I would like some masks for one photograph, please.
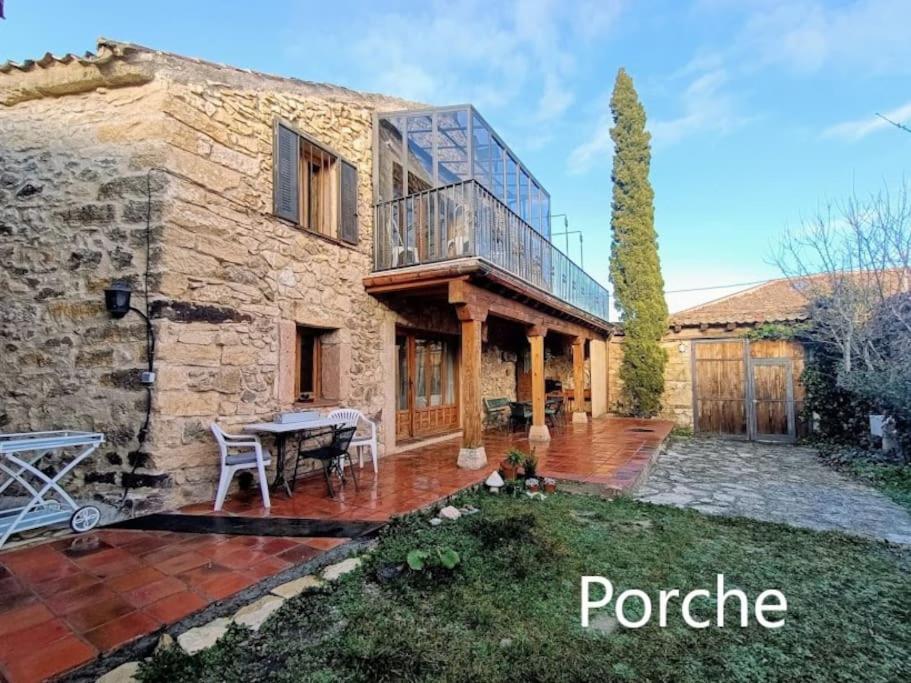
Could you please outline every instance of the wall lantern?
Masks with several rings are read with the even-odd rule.
[[[131,291],[129,284],[121,281],[114,281],[110,287],[105,289],[105,303],[106,309],[111,316],[116,319],[121,319],[130,311]]]
[[[146,322],[147,344],[147,371],[143,372],[140,379],[141,383],[147,386],[153,385],[155,378],[154,366],[155,344],[155,335],[149,316],[131,305],[131,298],[132,290],[128,283],[121,281],[113,281],[109,287],[104,290],[105,296],[105,306],[108,313],[115,319],[122,319],[131,311],[137,313]]]
[[[678,350],[680,353],[684,353],[687,351],[687,347],[686,343],[681,341],[678,346]]]

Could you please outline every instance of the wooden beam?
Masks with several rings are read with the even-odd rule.
[[[473,451],[483,447],[482,417],[481,410],[481,383],[480,379],[482,320],[471,317],[461,318],[461,362],[460,366],[461,384],[462,445],[462,449]]]
[[[593,337],[603,339],[603,335],[579,324],[558,318],[526,305],[477,286],[466,280],[454,280],[449,283],[449,303],[456,305],[473,305],[482,307],[490,314],[525,325],[540,325],[565,335],[587,339]]]
[[[528,339],[531,349],[531,366],[532,404],[532,425],[529,432],[529,441],[550,441],[550,435],[545,419],[545,378],[544,355],[544,338],[547,330],[538,326],[533,326],[529,331]]]
[[[383,294],[416,289],[427,286],[442,285],[456,279],[477,281],[502,292],[499,296],[505,301],[515,300],[528,308],[546,309],[548,316],[555,320],[564,319],[581,328],[589,330],[589,334],[605,336],[613,330],[613,325],[596,317],[549,293],[532,285],[500,268],[477,258],[467,257],[441,263],[423,264],[373,273],[363,279],[364,288],[371,294]]]
[[[585,349],[585,338],[577,337],[574,341],[572,347],[572,356],[574,387],[573,393],[574,403],[574,407],[573,422],[587,422],[587,416],[585,409],[584,367]]]

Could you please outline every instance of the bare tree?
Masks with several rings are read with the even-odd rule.
[[[786,231],[773,260],[796,289],[808,299],[812,314],[812,338],[839,356],[838,383],[872,400],[887,412],[908,413],[905,417],[911,420],[911,311],[909,289],[911,282],[911,188],[905,182],[895,194],[884,190],[865,198],[855,196],[844,202],[831,205],[797,228]]]

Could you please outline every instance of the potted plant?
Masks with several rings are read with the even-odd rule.
[[[524,462],[525,454],[517,449],[511,449],[507,454],[505,458],[500,465],[503,472],[504,479],[511,481],[516,479],[518,467]]]
[[[537,478],[532,477],[525,480],[526,490],[531,493],[537,493],[540,487],[539,482]]]
[[[552,478],[547,477],[543,479],[544,491],[547,493],[554,493],[556,489],[556,481]]]
[[[524,476],[527,478],[535,478],[538,459],[533,450],[532,453],[526,456],[523,463]]]

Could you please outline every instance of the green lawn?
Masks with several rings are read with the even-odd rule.
[[[831,466],[876,488],[895,502],[911,512],[911,464],[884,461],[881,454],[849,446],[822,443],[816,445],[821,458]]]
[[[289,601],[256,634],[235,628],[215,647],[193,658],[172,650],[159,655],[141,670],[146,681],[347,681],[351,680],[490,681],[523,680],[562,681],[897,681],[911,678],[911,558],[907,551],[832,533],[818,533],[747,520],[718,518],[666,507],[561,494],[540,501],[476,493],[461,500],[479,506],[482,512],[433,528],[420,516],[404,520],[389,529],[362,569],[345,577],[338,586]],[[654,620],[641,630],[617,630],[607,636],[579,625],[580,575],[604,575],[619,589],[642,588],[657,603],[658,590],[707,588],[714,594],[715,574],[725,573],[728,588],[741,587],[752,599],[767,587],[783,590],[789,605],[784,628],[769,632],[754,623],[742,630],[731,615],[727,627],[693,630],[684,625],[678,607],[663,630]],[[409,551],[416,549],[456,549],[462,561],[453,571],[404,572],[397,578],[378,581],[377,569],[403,564]],[[696,601],[698,616],[714,615],[714,604]]]

